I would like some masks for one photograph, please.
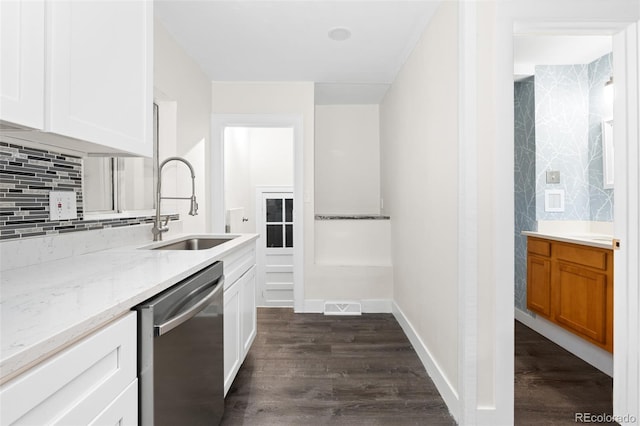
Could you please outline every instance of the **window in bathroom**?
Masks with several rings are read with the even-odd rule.
[[[153,158],[121,157],[87,157],[83,159],[83,195],[85,219],[90,219],[99,216],[114,214],[132,216],[143,216],[150,215],[155,207],[154,188],[157,173],[158,137],[158,106],[154,103],[153,110],[153,127],[154,149]]]

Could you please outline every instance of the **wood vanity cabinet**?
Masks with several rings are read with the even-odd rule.
[[[613,250],[533,237],[529,236],[527,250],[527,308],[569,331],[608,351],[613,353]]]

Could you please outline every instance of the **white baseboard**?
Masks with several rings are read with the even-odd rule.
[[[393,302],[389,299],[362,299],[360,300],[353,300],[362,304],[362,313],[392,313],[393,309],[392,310]],[[324,310],[325,299],[305,299],[303,313],[322,313]]]
[[[613,355],[605,350],[596,346],[552,323],[540,317],[532,315],[520,309],[515,308],[515,319],[547,338],[583,360],[611,377],[613,376]]]
[[[433,358],[429,350],[418,335],[410,322],[397,304],[392,302],[393,314],[407,336],[417,354],[448,408],[455,420],[458,421],[459,417],[459,398],[455,389],[443,373],[437,362]]]

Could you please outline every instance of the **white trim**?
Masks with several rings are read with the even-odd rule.
[[[613,355],[605,350],[598,347],[590,343],[570,332],[538,316],[534,316],[523,310],[515,308],[515,319],[568,351],[611,377],[613,376]]]
[[[363,313],[393,313],[393,300],[389,299],[362,299],[361,301]]]
[[[640,103],[640,34],[640,22],[631,25],[613,37],[613,61],[615,89],[614,111],[615,187],[616,194],[614,214],[614,237],[621,240],[620,250],[614,252],[614,277],[615,282],[614,301],[614,416],[632,416],[635,420],[620,424],[639,424],[640,416],[640,345],[639,338],[640,320],[638,312],[640,301],[638,286],[640,279],[640,268],[638,261],[640,254],[639,230],[640,212],[640,178],[638,170],[640,155],[638,144],[640,133],[639,125]]]
[[[448,379],[424,343],[421,339],[411,323],[397,304],[393,301],[393,314],[405,333],[425,368],[429,376],[435,384],[438,391],[449,409],[451,414],[456,420],[459,419],[459,411],[461,409],[459,397],[453,385]]]
[[[459,2],[458,24],[459,28],[458,73],[458,233],[458,373],[457,391],[460,397],[455,400],[456,405],[449,404],[454,400],[450,397],[444,399],[451,410],[457,409],[458,415],[454,416],[460,424],[475,425],[477,421],[477,371],[478,353],[477,349],[478,327],[477,321],[478,311],[478,219],[478,198],[477,105],[477,27],[476,6],[474,2]],[[421,340],[420,345],[424,347],[422,358],[431,363],[430,369],[443,376]],[[441,383],[439,389],[445,385]]]
[[[294,137],[294,199],[299,200],[294,211],[294,311],[299,312],[304,311],[305,304],[304,297],[304,201],[303,193],[304,183],[304,154],[303,119],[301,114],[212,114],[211,131],[211,160],[212,172],[210,212],[212,232],[219,232],[224,233],[225,208],[224,203],[224,151],[223,136],[224,128],[229,126],[250,127],[293,127]]]
[[[325,300],[323,299],[304,299],[303,309],[299,310],[295,309],[297,313],[322,313],[324,308],[324,304]]]

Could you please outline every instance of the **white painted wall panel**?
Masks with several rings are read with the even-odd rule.
[[[442,3],[381,105],[381,170],[382,196],[385,201],[384,213],[391,215],[392,255],[394,270],[394,300],[412,326],[439,368],[440,383],[449,382],[454,388],[440,391],[449,395],[455,395],[458,371],[458,268],[457,249],[458,185],[458,115],[457,92],[458,80],[457,37],[458,23],[456,3]],[[447,400],[450,410],[456,410],[457,401]]]
[[[379,105],[335,105],[331,106],[316,106],[315,126],[315,198],[316,214],[374,214],[379,212],[380,180],[379,113]]]

